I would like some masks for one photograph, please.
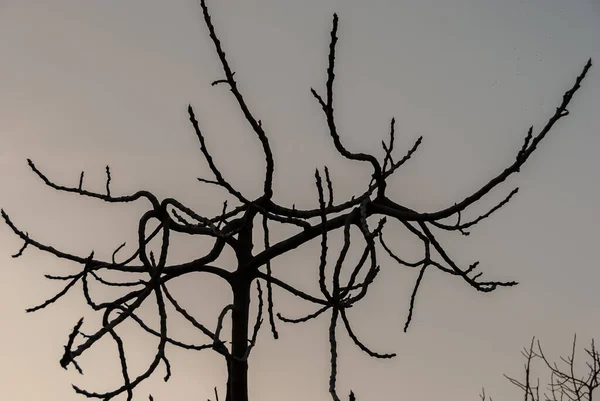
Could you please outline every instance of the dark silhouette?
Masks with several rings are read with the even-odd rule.
[[[221,215],[204,216],[172,198],[160,199],[152,193],[142,190],[129,195],[118,196],[111,193],[111,170],[106,168],[106,193],[93,192],[83,188],[83,172],[77,187],[63,186],[52,181],[29,159],[29,166],[45,184],[56,190],[78,194],[111,203],[126,203],[145,198],[151,205],[139,220],[137,250],[129,257],[117,262],[116,255],[126,244],[117,247],[111,260],[100,260],[92,253],[87,256],[77,255],[56,249],[37,240],[16,226],[6,212],[1,211],[5,222],[25,243],[15,257],[21,256],[28,245],[60,258],[81,264],[81,272],[67,276],[45,276],[52,280],[62,280],[67,283],[63,290],[40,305],[27,311],[31,312],[50,306],[77,284],[81,282],[86,302],[93,310],[102,312],[102,328],[93,334],[82,334],[83,319],[78,321],[68,338],[60,364],[65,368],[71,365],[81,372],[77,359],[102,337],[109,335],[117,343],[124,383],[112,391],[100,394],[74,386],[75,391],[88,397],[108,400],[124,392],[131,401],[136,386],[155,372],[158,365],[164,363],[169,379],[170,369],[166,345],[192,350],[211,349],[223,356],[227,369],[226,401],[248,401],[248,362],[265,314],[274,339],[278,337],[276,321],[297,324],[329,314],[330,368],[329,391],[335,401],[340,400],[336,386],[338,366],[337,336],[344,331],[362,351],[374,358],[393,358],[395,354],[374,352],[355,335],[346,310],[365,298],[371,285],[380,273],[378,253],[388,253],[398,264],[418,270],[413,292],[410,297],[405,329],[409,327],[414,311],[417,293],[426,270],[435,269],[460,278],[477,291],[487,293],[502,287],[514,286],[518,282],[483,279],[478,261],[466,267],[457,264],[438,239],[438,232],[446,231],[469,235],[468,230],[508,203],[517,192],[517,187],[486,213],[464,221],[463,214],[474,204],[521,168],[558,120],[569,114],[567,107],[592,64],[589,60],[571,88],[564,95],[554,114],[539,132],[529,129],[522,145],[509,165],[474,192],[449,207],[429,212],[413,210],[398,203],[385,191],[388,179],[411,158],[422,142],[420,137],[401,157],[395,155],[395,120],[390,121],[389,141],[382,143],[382,159],[370,154],[354,152],[346,148],[338,131],[334,110],[334,88],[338,18],[334,13],[330,42],[324,95],[311,88],[311,93],[322,108],[330,137],[341,157],[371,166],[373,173],[362,194],[350,199],[334,200],[334,186],[327,168],[315,172],[316,199],[319,205],[311,210],[278,204],[274,199],[273,184],[275,165],[268,136],[258,118],[253,114],[241,93],[214,27],[206,3],[202,0],[201,5],[206,26],[225,75],[211,84],[225,86],[230,90],[245,118],[261,144],[265,159],[264,189],[260,197],[252,200],[235,188],[221,172],[205,143],[205,135],[191,105],[188,110],[191,123],[198,138],[200,151],[214,175],[212,179],[199,178],[200,182],[223,188],[237,200],[237,205],[230,209],[225,201]],[[210,274],[228,282],[233,302],[223,307],[217,322],[207,325],[199,322],[178,303],[176,295],[168,291],[168,281],[192,272]],[[312,240],[320,240],[320,261],[317,280],[320,295],[312,295],[271,274],[271,262],[278,257]],[[137,322],[141,328],[159,338],[159,343],[153,360],[145,371],[133,377],[128,370],[123,341],[116,330],[127,318]],[[171,232],[196,235],[212,243],[212,249],[203,257],[181,264],[168,264],[168,256]],[[419,260],[405,260],[394,253],[392,245],[384,240],[386,218],[394,220],[421,241],[423,254]],[[175,310],[208,338],[208,343],[201,345],[183,343],[167,334],[167,304],[171,304]],[[307,316],[290,318],[275,312],[273,286],[315,305],[315,312]],[[124,295],[110,302],[98,303],[90,296],[89,281],[124,289]],[[152,329],[135,312],[150,297],[155,297],[161,327]],[[339,229],[343,234],[343,245],[333,264],[329,264],[328,234]],[[295,226],[298,232],[279,242],[272,242],[269,235],[273,224]],[[227,246],[234,252],[237,262],[228,270],[214,263]],[[351,245],[362,247],[362,255],[358,263],[350,265],[345,260]],[[108,270],[137,278],[117,282],[101,277]],[[250,316],[252,285],[256,286],[257,317]],[[161,246],[157,256],[147,248],[153,238],[159,239]],[[231,336],[222,335],[224,319],[231,319]],[[261,225],[262,238],[255,238],[255,225]],[[159,224],[153,231],[147,228],[151,220]]]
[[[584,349],[587,361],[578,365],[575,361],[576,349],[576,334],[573,339],[571,354],[567,357],[560,357],[560,363],[551,361],[544,353],[540,343],[533,338],[529,347],[524,349],[522,353],[526,360],[523,381],[504,375],[509,381],[523,392],[525,401],[593,401],[594,392],[600,385],[600,355],[592,338],[590,347]],[[535,378],[531,372],[533,361],[541,360],[541,364],[547,368],[550,374],[549,381],[545,389],[541,387],[539,378]],[[481,396],[481,401],[492,400],[491,398],[487,398],[483,389]]]

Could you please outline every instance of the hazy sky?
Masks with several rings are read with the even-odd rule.
[[[426,138],[419,153],[395,178],[390,190],[397,202],[428,212],[462,199],[513,159],[529,126],[542,127],[590,56],[600,64],[600,2],[596,0],[457,0],[345,1],[215,0],[209,2],[216,27],[250,106],[263,121],[276,155],[275,197],[284,204],[316,205],[313,169],[328,164],[340,198],[363,190],[368,180],[370,169],[341,160],[327,135],[324,118],[308,89],[323,91],[332,12],[340,17],[337,75],[337,116],[342,137],[350,150],[382,153],[379,144],[386,138],[390,117],[396,116],[399,154],[421,134]],[[223,192],[197,183],[196,176],[210,178],[185,110],[192,103],[222,171],[250,197],[261,193],[263,156],[225,86],[211,87],[209,82],[223,77],[205,30],[198,0],[161,1],[157,0],[1,0],[0,5],[0,204],[20,227],[38,239],[74,253],[107,257],[120,242],[134,240],[137,220],[148,205],[110,206],[45,187],[27,167],[27,157],[60,184],[76,186],[81,169],[86,171],[84,187],[103,192],[105,164],[112,166],[112,194],[126,194],[142,188],[177,198],[205,214],[219,213]],[[352,388],[361,400],[476,400],[482,386],[498,401],[522,396],[501,375],[521,375],[521,349],[536,334],[552,356],[568,351],[574,331],[583,345],[600,332],[598,315],[600,268],[597,257],[600,195],[600,119],[600,70],[594,65],[571,106],[571,115],[560,122],[519,175],[489,195],[471,216],[502,199],[517,184],[522,190],[508,206],[473,230],[471,237],[441,236],[453,256],[465,265],[479,259],[488,279],[516,279],[521,285],[487,295],[476,292],[461,280],[432,270],[424,279],[410,330],[402,333],[415,273],[382,256],[383,273],[363,303],[351,311],[356,331],[375,351],[399,353],[395,360],[371,360],[341,335],[338,391],[344,396]],[[80,359],[85,377],[58,366],[68,334],[79,317],[86,315],[85,333],[99,326],[101,317],[88,313],[80,287],[49,309],[30,315],[23,311],[53,295],[61,285],[43,279],[43,273],[66,274],[80,268],[29,248],[21,259],[9,258],[22,244],[5,225],[0,230],[0,260],[5,288],[0,293],[0,342],[2,399],[17,401],[83,399],[71,390],[72,381],[94,391],[110,390],[121,383],[116,349],[108,339]],[[250,360],[252,400],[328,400],[327,317],[302,325],[279,325],[281,339],[275,342],[264,329]],[[216,384],[224,397],[225,372],[221,358],[207,351],[197,354],[169,349],[174,374],[169,384],[162,383],[163,367],[135,393],[141,401],[151,392],[157,401],[206,400]],[[196,276],[173,283],[172,290],[187,308],[210,325],[228,298],[227,288],[215,280]],[[317,294],[318,245],[312,243],[275,262],[274,273]],[[141,372],[155,348],[155,341],[131,324],[123,327],[133,372]],[[314,309],[276,292],[277,311],[293,317]],[[400,231],[387,234],[397,249],[415,256],[418,244]],[[174,260],[192,259],[204,245],[185,240],[174,250]],[[183,321],[173,329],[185,339],[198,340]]]

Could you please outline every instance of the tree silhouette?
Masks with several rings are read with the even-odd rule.
[[[524,349],[522,353],[526,360],[523,381],[505,375],[509,382],[523,391],[525,401],[592,401],[595,391],[600,385],[600,353],[595,346],[595,342],[592,338],[590,347],[583,349],[588,358],[584,365],[584,371],[580,373],[581,367],[575,362],[576,350],[576,334],[573,339],[571,354],[567,357],[560,357],[560,364],[547,358],[539,341],[533,337],[529,347]],[[534,378],[532,371],[533,364],[536,360],[540,360],[550,373],[550,377],[545,389],[540,387],[540,378]],[[481,401],[492,401],[491,397],[486,399],[485,391],[481,391]]]
[[[155,372],[160,363],[165,364],[167,381],[171,375],[166,345],[192,350],[210,349],[223,356],[228,371],[225,401],[248,401],[248,362],[265,314],[274,339],[278,337],[276,321],[297,324],[329,314],[330,367],[329,392],[335,401],[340,400],[336,386],[338,367],[337,337],[344,331],[363,352],[374,358],[392,358],[396,354],[375,352],[358,338],[353,330],[347,310],[365,298],[371,285],[379,275],[378,254],[387,253],[400,265],[419,270],[411,296],[404,330],[408,330],[415,308],[415,301],[423,276],[427,270],[435,269],[460,278],[477,291],[487,293],[502,287],[514,286],[518,282],[483,279],[478,261],[466,267],[457,264],[438,239],[439,232],[451,232],[469,235],[468,230],[508,203],[517,192],[517,187],[487,212],[464,221],[461,216],[475,203],[520,169],[558,121],[569,114],[567,107],[591,66],[590,59],[571,88],[564,95],[554,114],[536,134],[531,126],[514,159],[507,167],[462,200],[441,210],[429,212],[413,210],[392,199],[386,191],[388,181],[414,154],[421,144],[421,137],[399,158],[395,152],[395,120],[391,118],[388,141],[382,143],[383,156],[353,152],[345,146],[338,130],[334,110],[334,89],[338,16],[333,15],[324,95],[311,88],[312,94],[324,112],[329,135],[341,157],[370,165],[373,172],[361,195],[340,201],[334,200],[334,186],[327,167],[315,172],[317,208],[302,209],[277,203],[273,198],[274,158],[267,133],[244,99],[215,29],[206,2],[201,2],[205,24],[225,75],[211,84],[228,86],[247,122],[261,144],[265,159],[264,187],[260,197],[251,199],[234,187],[222,173],[207,147],[202,126],[191,105],[188,110],[191,123],[199,142],[200,151],[213,175],[212,179],[198,178],[202,183],[221,187],[237,200],[231,209],[226,201],[219,216],[207,216],[195,211],[173,198],[160,199],[149,191],[141,190],[130,195],[117,196],[111,193],[111,170],[106,166],[106,193],[99,193],[84,189],[82,172],[78,186],[63,186],[50,179],[29,159],[29,167],[45,184],[54,189],[119,204],[145,199],[151,205],[138,221],[137,251],[117,262],[117,254],[125,247],[124,243],[116,248],[110,261],[97,259],[92,251],[88,256],[61,251],[37,240],[15,225],[3,209],[2,216],[11,230],[25,242],[15,257],[20,257],[28,245],[83,267],[79,272],[68,276],[47,275],[47,279],[67,282],[64,289],[40,305],[26,310],[31,313],[53,304],[77,284],[81,282],[86,303],[95,311],[102,312],[102,327],[92,334],[82,334],[83,318],[77,322],[68,338],[60,364],[66,369],[71,365],[81,372],[77,359],[103,337],[110,336],[117,345],[124,383],[110,392],[98,393],[74,386],[75,391],[88,397],[108,400],[123,393],[131,401],[135,387]],[[232,303],[224,306],[216,322],[209,324],[198,322],[177,300],[177,296],[168,290],[168,282],[189,273],[206,273],[225,281],[231,290]],[[321,241],[317,280],[320,294],[310,294],[272,274],[271,264],[277,257],[313,240]],[[116,329],[125,320],[135,321],[141,328],[160,339],[154,358],[145,371],[133,377],[129,371],[123,342]],[[204,256],[181,264],[168,264],[171,233],[186,233],[211,242],[212,248]],[[384,230],[386,219],[393,219],[422,243],[422,257],[417,260],[404,260],[394,252],[393,245],[385,241]],[[172,308],[207,338],[207,343],[199,345],[181,342],[168,334],[167,307]],[[275,312],[273,286],[314,305],[316,311],[306,316],[290,318]],[[90,282],[121,289],[124,294],[108,302],[97,302],[89,293]],[[152,329],[135,311],[151,297],[155,297],[160,326]],[[274,224],[297,227],[297,232],[278,242],[272,242],[269,233]],[[330,234],[334,231],[343,233],[343,246],[337,255],[329,255]],[[218,258],[227,247],[235,253],[236,264],[228,269],[218,265]],[[358,263],[349,264],[346,259],[351,245],[360,247],[362,253]],[[113,271],[131,278],[116,282],[101,275]],[[252,317],[249,310],[255,284],[258,316]],[[160,242],[160,250],[156,256],[149,248],[153,238]],[[226,318],[231,320],[230,337],[221,333]],[[261,225],[262,238],[256,238],[256,225]]]

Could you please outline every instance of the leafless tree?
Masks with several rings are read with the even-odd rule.
[[[584,349],[587,359],[584,365],[584,372],[579,374],[580,369],[575,362],[576,348],[576,334],[573,339],[571,354],[567,357],[560,357],[561,365],[547,358],[540,343],[533,338],[529,347],[524,349],[522,353],[526,360],[524,367],[524,377],[523,381],[505,375],[509,382],[517,387],[523,392],[525,401],[593,401],[594,392],[600,385],[600,354],[595,346],[595,342],[592,338],[590,347]],[[540,388],[540,379],[533,377],[532,371],[533,361],[540,360],[543,367],[547,369],[550,375],[545,391]],[[481,397],[482,401],[486,401],[485,391],[482,391]]]
[[[213,175],[212,179],[199,178],[200,182],[225,189],[238,203],[232,209],[224,202],[222,213],[212,217],[196,212],[174,198],[160,199],[149,191],[141,190],[129,195],[111,194],[111,170],[106,166],[106,193],[100,193],[83,188],[83,172],[77,186],[63,186],[50,179],[29,159],[29,166],[44,183],[54,189],[117,204],[146,199],[150,207],[139,219],[137,249],[131,256],[116,260],[125,243],[116,248],[111,260],[100,260],[92,252],[86,256],[60,250],[34,238],[15,224],[3,209],[2,216],[11,230],[25,242],[15,257],[21,256],[26,247],[31,246],[62,259],[80,264],[82,268],[79,272],[66,276],[47,275],[47,279],[67,282],[63,290],[27,312],[37,311],[54,303],[80,282],[86,302],[95,311],[102,312],[102,328],[92,334],[82,334],[83,319],[78,321],[68,338],[60,364],[66,369],[71,365],[81,372],[77,359],[104,336],[111,336],[118,350],[124,383],[110,392],[98,393],[74,386],[75,391],[88,397],[108,400],[123,393],[131,401],[135,387],[155,372],[161,362],[166,367],[166,381],[171,376],[166,346],[195,350],[210,349],[223,356],[228,374],[225,401],[248,401],[248,362],[265,314],[274,339],[278,337],[276,321],[299,324],[329,314],[330,373],[329,392],[335,401],[340,400],[336,386],[338,367],[337,337],[344,331],[365,354],[375,358],[392,358],[396,354],[375,352],[360,340],[353,330],[347,310],[365,298],[370,286],[379,275],[378,254],[387,253],[399,264],[416,270],[417,277],[410,299],[405,329],[410,325],[420,284],[426,271],[436,269],[463,280],[475,290],[487,293],[502,287],[515,286],[517,282],[485,279],[477,270],[479,261],[462,267],[452,258],[438,238],[439,232],[453,232],[468,235],[468,230],[508,203],[519,190],[514,189],[487,212],[463,221],[463,213],[520,169],[558,121],[569,114],[568,106],[592,64],[589,60],[571,88],[567,90],[554,114],[538,132],[530,128],[512,162],[478,189],[453,205],[436,211],[417,211],[402,205],[388,196],[386,189],[389,178],[412,157],[421,144],[421,137],[400,157],[395,155],[395,120],[391,118],[388,142],[382,143],[383,155],[381,159],[372,154],[354,152],[345,147],[334,114],[334,89],[338,16],[333,15],[324,95],[311,88],[311,92],[323,111],[329,135],[341,157],[372,166],[372,176],[359,196],[339,201],[334,200],[334,186],[327,168],[315,172],[317,208],[302,209],[277,203],[274,199],[273,184],[275,165],[268,134],[243,97],[213,24],[205,1],[201,0],[204,21],[225,75],[211,84],[225,86],[230,90],[247,122],[261,144],[265,159],[264,188],[260,197],[251,199],[234,187],[222,173],[207,146],[202,126],[191,104],[188,110],[191,123],[199,142],[199,148]],[[232,302],[224,307],[214,325],[198,322],[177,300],[177,296],[168,290],[169,282],[188,273],[205,273],[224,280],[231,289]],[[320,240],[320,260],[317,280],[320,294],[310,294],[272,274],[271,263],[279,257],[314,239]],[[123,340],[118,333],[119,325],[127,320],[135,321],[141,328],[159,339],[155,357],[145,371],[133,377],[129,372]],[[206,255],[182,264],[168,264],[171,233],[184,233],[208,240],[213,247]],[[384,241],[385,219],[393,219],[422,243],[422,257],[417,260],[404,260],[393,251],[393,245]],[[179,341],[169,334],[167,312],[169,304],[192,325],[208,338],[205,344],[190,344]],[[315,312],[306,316],[290,318],[275,312],[273,286],[315,305]],[[109,302],[97,302],[89,293],[90,282],[123,289],[123,295]],[[135,311],[154,296],[161,326],[152,329]],[[343,232],[343,247],[330,264],[328,249],[330,233],[337,230]],[[274,224],[297,227],[297,233],[273,243],[268,234]],[[218,265],[217,260],[227,246],[234,252],[237,262],[230,270]],[[363,248],[360,260],[351,266],[346,260],[351,244]],[[118,272],[136,279],[113,281],[101,276],[107,272]],[[256,286],[257,318],[250,317],[251,289]],[[160,250],[156,256],[148,247],[154,237],[160,242]],[[231,336],[222,335],[224,319],[231,319]],[[263,239],[256,238],[254,225],[262,225]],[[253,250],[258,241],[262,243],[258,252]],[[158,224],[154,230],[149,229],[151,222]]]

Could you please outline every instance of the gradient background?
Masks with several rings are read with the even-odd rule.
[[[421,134],[426,137],[418,155],[396,175],[390,190],[401,203],[428,212],[460,200],[512,160],[529,126],[542,127],[589,57],[600,63],[600,2],[596,0],[469,0],[212,1],[208,4],[243,93],[268,132],[276,157],[276,197],[281,203],[316,206],[313,169],[329,164],[339,198],[362,191],[370,173],[368,166],[346,162],[336,155],[319,108],[308,92],[311,85],[323,93],[331,14],[337,10],[340,20],[336,90],[339,126],[348,149],[381,153],[380,144],[387,136],[390,117],[397,116],[398,155]],[[228,178],[251,197],[262,189],[263,156],[225,86],[211,87],[209,82],[222,76],[196,0],[163,1],[153,0],[1,0],[0,5],[0,203],[17,225],[39,240],[84,256],[94,249],[99,257],[108,257],[118,243],[135,240],[136,223],[147,204],[112,206],[46,188],[26,166],[28,156],[55,181],[76,187],[81,169],[86,171],[85,188],[104,192],[104,165],[112,165],[112,194],[126,194],[141,188],[177,198],[205,214],[219,213],[223,191],[198,184],[196,176],[210,177],[185,112],[188,103],[193,104],[217,161]],[[363,303],[350,311],[356,332],[376,351],[399,353],[395,360],[379,361],[366,357],[341,334],[339,392],[345,396],[352,388],[361,400],[475,400],[482,386],[497,400],[522,397],[501,375],[520,376],[523,362],[519,352],[537,334],[551,357],[568,351],[575,331],[583,346],[598,332],[599,268],[597,256],[600,195],[598,188],[600,135],[600,73],[595,65],[570,107],[572,114],[560,122],[521,173],[471,210],[471,217],[503,198],[516,184],[523,188],[508,206],[473,230],[471,237],[441,236],[453,256],[465,265],[480,259],[489,279],[517,279],[520,286],[483,296],[460,280],[431,270],[424,278],[410,332],[402,333],[415,273],[383,256],[384,273]],[[94,391],[110,390],[121,383],[116,347],[108,338],[80,359],[86,376],[61,369],[58,362],[70,330],[80,316],[87,316],[84,333],[98,327],[100,317],[88,314],[79,286],[52,308],[28,316],[23,311],[53,295],[62,285],[42,278],[44,273],[67,274],[79,268],[29,248],[21,259],[9,258],[22,244],[5,225],[0,230],[0,261],[4,285],[0,295],[1,398],[8,400],[80,400],[70,387],[72,381]],[[328,360],[327,317],[299,326],[279,325],[281,340],[271,340],[266,325],[251,359],[251,397],[255,400],[327,400]],[[151,392],[157,401],[207,400],[216,384],[224,397],[225,368],[217,354],[185,352],[169,350],[174,375],[169,383],[162,383],[163,367],[135,393],[143,401]],[[172,284],[171,290],[196,316],[214,327],[216,315],[229,300],[226,286],[213,279],[195,275]],[[316,294],[317,244],[312,243],[275,261],[275,274]],[[156,341],[130,324],[122,326],[133,376],[150,360]],[[408,257],[419,252],[418,244],[394,225],[388,226],[388,242]],[[276,292],[277,310],[291,317],[314,309]],[[195,257],[207,246],[183,239],[173,250],[173,262]],[[172,319],[172,328],[179,338],[200,342],[186,324]],[[151,305],[143,311],[153,324]],[[113,295],[98,288],[97,297]]]

